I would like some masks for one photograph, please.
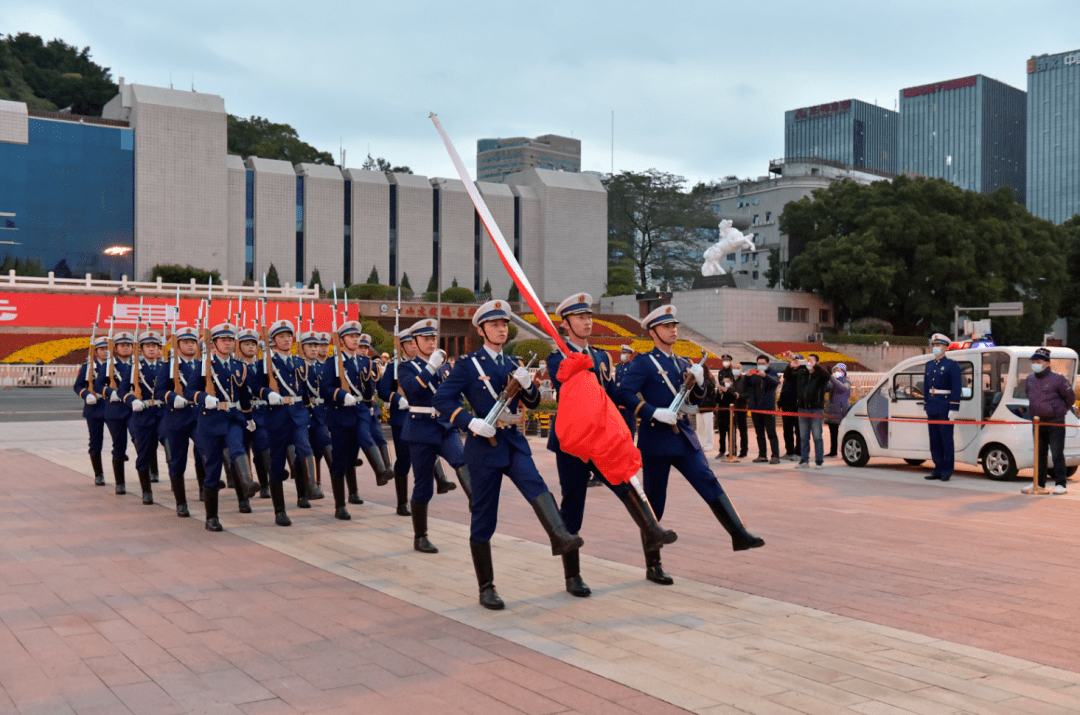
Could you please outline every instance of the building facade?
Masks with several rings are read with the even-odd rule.
[[[837,162],[857,168],[865,168],[890,174],[897,174],[897,152],[898,112],[852,99],[785,111],[785,161],[816,158]]]
[[[512,284],[460,181],[284,161],[226,154],[226,109],[220,96],[123,83],[117,96],[104,107],[104,118],[30,116],[23,103],[0,102],[0,239],[13,248],[12,257],[31,258],[56,274],[148,280],[155,264],[179,264],[217,271],[231,283],[260,282],[273,264],[282,283],[308,284],[316,269],[324,286],[365,282],[374,268],[382,284],[397,285],[406,277],[414,292],[422,294],[434,275],[443,290],[456,283],[479,292],[489,283],[494,297],[506,297]],[[601,296],[606,286],[607,192],[597,177],[528,167],[503,184],[479,182],[477,187],[542,300],[556,302],[577,289]],[[105,254],[106,248],[124,249],[118,257]]]
[[[504,182],[509,175],[520,172],[528,168],[537,168],[568,172],[581,172],[581,141],[576,139],[550,134],[534,138],[518,137],[503,139],[481,139],[477,141],[477,163],[476,172],[477,180],[498,183]]]
[[[1032,214],[1059,224],[1080,212],[1080,49],[1070,52],[1032,57],[1027,63],[1027,154],[1026,158],[1027,208]]]
[[[1019,203],[1026,201],[1026,143],[1027,105],[1025,92],[982,75],[973,76],[907,88],[900,91],[899,170],[921,176],[945,179],[965,190],[990,193],[1002,186],[1011,186]]]

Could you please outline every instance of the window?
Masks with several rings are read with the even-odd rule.
[[[734,263],[736,260],[736,254],[734,253],[730,253],[732,254],[727,254],[726,259],[726,261],[730,263]]]
[[[439,277],[440,262],[440,190],[434,187],[432,192],[433,200],[433,230],[432,255],[433,275]],[[438,277],[436,279],[438,285]]]
[[[760,197],[758,196],[754,196],[752,200],[752,204],[755,206],[759,205],[760,201]]]
[[[303,218],[304,188],[304,178],[301,174],[296,177],[296,235],[295,258],[296,265],[295,270],[295,281],[298,287],[304,286],[304,241]]]
[[[751,256],[751,254],[747,253],[743,253],[742,255],[741,262],[745,264],[746,263],[750,260]]]
[[[478,212],[474,211],[474,289],[474,293],[479,293],[481,286],[482,256],[482,231],[480,218]]]
[[[1032,374],[1030,358],[1019,358],[1017,361],[1017,381],[1014,389],[1013,398],[1017,398],[1026,399],[1026,380]],[[1070,358],[1052,358],[1050,361],[1050,369],[1054,372],[1061,375],[1072,376],[1075,374],[1076,365],[1074,360]]]
[[[819,309],[819,323],[824,324],[830,324],[830,309]]]
[[[759,271],[753,271],[752,273],[752,277],[755,281],[759,279]]]
[[[924,397],[923,391],[924,381],[924,372],[914,372],[898,373],[894,376],[893,385],[893,394],[895,400],[922,400]]]
[[[514,240],[513,250],[515,258],[520,262],[521,260],[521,208],[519,196],[514,196],[514,222],[513,226]]]
[[[396,184],[390,184],[389,189],[389,284],[394,287],[397,283],[396,273],[397,265],[397,199]]]
[[[766,211],[765,218],[766,223],[767,223],[772,220],[771,219],[771,211]]]
[[[778,322],[786,322],[809,323],[809,309],[805,308],[800,308],[778,307]]]
[[[246,196],[245,245],[245,276],[247,280],[254,280],[254,171],[249,169],[246,173]]]
[[[759,225],[760,223],[760,215],[756,213],[753,217],[753,225]]]
[[[343,270],[344,282],[346,286],[350,285],[352,281],[352,269],[351,252],[352,248],[351,233],[351,180],[344,180],[344,218],[343,265]]]

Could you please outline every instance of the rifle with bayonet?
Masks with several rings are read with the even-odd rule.
[[[136,321],[134,339],[134,346],[132,358],[132,367],[131,378],[132,390],[136,400],[143,400],[143,394],[141,386],[141,382],[139,329],[141,322],[141,314],[143,306],[143,299],[141,296]]]
[[[279,386],[273,369],[272,354],[268,334],[268,329],[266,321],[267,305],[266,274],[263,275],[263,295],[261,312],[260,336],[264,346],[263,358],[265,371],[268,382],[269,389],[274,392],[279,392]]]
[[[108,350],[107,379],[110,387],[116,391],[116,386],[114,368],[115,359],[114,354],[114,338],[113,338],[116,308],[116,300],[114,297],[112,312],[110,316],[110,326],[107,340]]]
[[[96,333],[100,319],[100,303],[98,303],[95,320],[93,324],[92,333],[88,355],[87,372],[87,378],[89,391],[96,396],[94,385],[96,366],[95,347]]]
[[[400,284],[397,290],[397,307],[395,311],[394,338],[393,337],[394,355],[394,370],[392,384],[392,391],[400,393],[399,374],[399,366],[403,352],[400,336],[401,291]]]
[[[203,331],[203,337],[205,345],[206,359],[204,363],[205,392],[212,397],[216,397],[216,391],[213,378],[214,377],[212,367],[213,353],[211,341],[210,314],[212,303],[212,276],[208,284],[208,295],[206,301],[206,308],[204,316]]]
[[[335,373],[339,379],[339,385],[342,390],[351,393],[348,387],[343,361],[343,357],[340,338],[338,334],[337,317],[337,304],[336,281],[333,285],[334,296],[332,310],[332,330],[331,334],[332,344],[334,350],[335,366]]]
[[[500,393],[498,399],[484,419],[484,422],[490,426],[495,427],[498,418],[507,405],[515,398],[522,388],[519,382],[512,377],[509,377],[506,385]],[[531,357],[529,361],[525,366],[526,371],[530,368],[537,359],[536,353],[530,353]],[[494,447],[497,443],[496,437],[489,437],[489,441]]]
[[[177,335],[180,300],[178,286],[177,291],[177,301],[176,312],[173,317],[173,329],[171,338],[170,349],[169,377],[173,380],[173,392],[182,397],[183,393],[181,386],[179,374],[179,360]],[[200,304],[200,319],[201,317],[201,302]]]
[[[689,393],[693,386],[695,381],[691,375],[687,374],[678,392],[674,398],[668,409],[678,418],[680,411],[684,405]],[[702,349],[701,359],[698,364],[703,364],[707,356],[707,352]],[[679,429],[677,425],[671,425],[673,432],[677,433]],[[677,356],[672,358],[677,361]]]

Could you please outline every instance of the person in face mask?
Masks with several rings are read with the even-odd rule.
[[[850,407],[851,384],[846,375],[846,365],[842,363],[835,363],[830,379],[830,397],[824,408],[825,422],[829,430],[830,450],[826,457],[836,457],[837,453],[839,425]]]
[[[1052,371],[1050,363],[1051,356],[1048,348],[1039,348],[1030,359],[1033,374],[1025,380],[1025,390],[1029,403],[1028,418],[1039,417],[1038,485],[1045,488],[1047,476],[1047,457],[1048,451],[1052,457],[1056,485],[1051,494],[1065,495],[1067,478],[1064,454],[1065,430],[1065,417],[1076,404],[1076,397],[1069,379]],[[1026,493],[1033,493],[1032,485],[1028,485],[1022,491]]]
[[[803,355],[799,354],[789,355],[789,364],[784,370],[780,379],[780,392],[778,402],[779,410],[786,413],[795,413],[798,409],[798,379],[800,375],[806,372]],[[785,446],[785,456],[792,461],[799,461],[801,457],[801,442],[799,430],[799,417],[784,415],[782,419],[783,435]]]
[[[631,346],[627,344],[621,346],[619,358],[619,362],[615,367],[614,378],[616,391],[625,376],[634,358],[635,352]],[[632,438],[636,437],[637,427],[637,418],[633,411],[619,404],[618,408],[620,413],[626,422],[631,434]]]
[[[746,457],[748,449],[747,406],[745,379],[742,374],[741,365],[733,362],[732,356],[724,353],[721,357],[721,367],[717,372],[717,383],[726,394],[725,407],[729,404],[735,408],[734,422],[739,445],[735,454],[741,458]],[[727,413],[718,414],[717,429],[721,436],[722,440],[717,458],[723,456],[727,447],[727,435],[730,418]]]
[[[929,444],[935,470],[924,479],[947,481],[951,478],[954,468],[954,428],[952,424],[933,424],[934,421],[947,421],[951,419],[950,412],[958,410],[961,397],[962,379],[958,364],[944,355],[951,340],[945,335],[936,332],[931,338],[931,348],[934,358],[926,364],[924,378],[924,407],[928,420]]]

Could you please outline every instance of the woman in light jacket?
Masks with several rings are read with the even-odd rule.
[[[837,453],[839,425],[850,406],[851,384],[846,374],[846,365],[838,362],[833,368],[830,378],[830,398],[824,409],[824,421],[828,425],[830,436],[830,450],[826,457],[836,457]]]

